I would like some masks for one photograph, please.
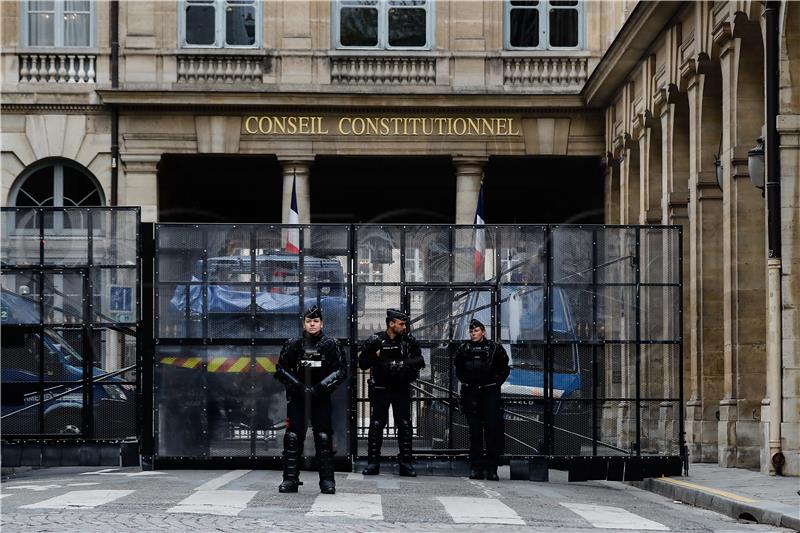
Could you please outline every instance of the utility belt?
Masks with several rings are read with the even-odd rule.
[[[472,394],[479,391],[494,389],[499,389],[498,385],[495,381],[490,383],[482,384],[476,384],[462,383],[462,394]]]
[[[378,383],[372,378],[367,379],[368,390],[368,394],[371,395],[375,392],[396,391],[402,391],[410,389],[410,383],[406,381],[394,383],[388,383],[384,382]]]

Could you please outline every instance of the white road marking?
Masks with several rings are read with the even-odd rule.
[[[370,520],[383,520],[381,494],[351,494],[337,493],[333,495],[320,494],[315,500],[310,511],[305,516],[318,517],[335,517]]]
[[[128,495],[134,492],[133,490],[85,490],[83,491],[71,491],[62,495],[37,503],[20,506],[20,508],[33,509],[43,508],[52,509],[76,509],[93,508],[113,501]]]
[[[657,522],[645,518],[618,507],[604,506],[591,504],[571,503],[567,503],[561,502],[561,505],[569,509],[582,517],[589,522],[595,527],[609,529],[650,530],[665,531],[669,531],[669,528]]]
[[[219,476],[210,480],[196,488],[197,491],[209,491],[216,490],[232,481],[249,473],[252,470],[235,470]]]
[[[85,472],[78,475],[97,475],[107,473],[118,470],[117,468],[107,468],[109,469],[104,469],[96,471],[89,472]]]
[[[400,490],[400,485],[397,479],[386,478],[376,480],[376,488],[386,490]]]
[[[165,512],[170,513],[206,514],[228,516],[237,516],[247,505],[252,498],[256,495],[257,491],[223,490],[212,490],[210,491],[197,491],[174,506]]]
[[[347,478],[347,480],[364,480],[365,478],[364,474],[358,473],[348,473]]]
[[[2,499],[8,496],[10,496],[10,494],[0,494],[0,499]]]
[[[526,525],[516,512],[498,499],[488,498],[460,497],[437,497],[455,523],[474,523],[497,524]]]
[[[97,482],[82,482],[78,483],[70,483],[66,485],[72,487],[77,486],[89,486],[98,485],[101,483]]]
[[[116,472],[116,467],[111,469],[104,469],[97,471],[89,472],[85,472],[78,475],[112,475],[130,477],[136,477],[158,475],[165,475],[165,472],[155,471],[122,472]]]
[[[61,485],[55,484],[50,484],[46,485],[20,485],[5,487],[8,489],[25,489],[33,491],[42,491],[49,490],[55,488],[61,488]]]

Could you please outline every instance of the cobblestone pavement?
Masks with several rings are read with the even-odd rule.
[[[622,531],[699,531],[706,532],[755,531],[768,532],[789,530],[737,521],[715,513],[683,505],[620,483],[600,482],[568,483],[560,472],[551,471],[551,482],[508,481],[507,468],[501,482],[473,481],[463,478],[430,477],[402,478],[387,473],[373,478],[357,474],[337,473],[337,495],[320,495],[314,472],[302,472],[303,485],[298,494],[278,494],[279,472],[255,470],[220,471],[194,470],[143,472],[137,469],[53,468],[38,470],[5,479],[0,487],[3,532],[57,532],[238,531],[350,531],[357,532],[390,531],[557,531],[561,532]]]

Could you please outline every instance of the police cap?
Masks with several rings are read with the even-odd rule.
[[[322,315],[320,307],[316,305],[313,305],[305,310],[303,314],[303,319],[312,319],[317,318],[322,319]]]
[[[469,329],[479,328],[485,331],[485,327],[484,324],[477,319],[473,318],[470,322],[469,325]]]
[[[392,320],[397,320],[408,321],[410,317],[405,313],[399,310],[395,309],[387,309],[387,319]]]

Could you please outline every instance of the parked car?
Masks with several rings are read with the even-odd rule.
[[[2,428],[4,436],[39,433],[39,411],[43,401],[44,413],[44,434],[81,434],[83,410],[83,358],[65,338],[71,330],[46,327],[36,332],[6,326],[0,339],[2,354],[1,380]],[[135,436],[135,386],[125,383],[118,376],[110,376],[100,368],[92,366],[92,396],[95,416],[96,436],[104,438]],[[4,325],[39,323],[38,310],[34,301],[4,289],[0,293],[0,314]],[[40,344],[43,348],[41,366],[37,351]],[[43,386],[43,400],[38,394]]]

